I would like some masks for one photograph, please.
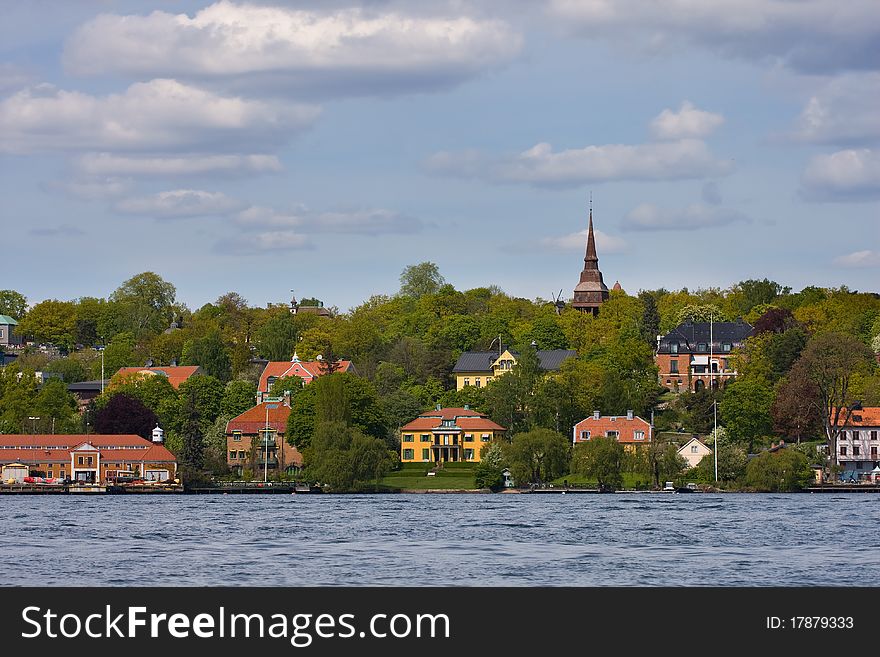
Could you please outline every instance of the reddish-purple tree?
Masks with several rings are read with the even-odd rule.
[[[110,398],[106,405],[95,413],[94,424],[95,432],[101,434],[136,434],[149,440],[153,429],[158,423],[158,419],[155,413],[137,399],[124,393],[119,393]]]

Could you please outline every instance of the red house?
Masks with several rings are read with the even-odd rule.
[[[573,444],[588,441],[596,437],[613,437],[628,447],[652,442],[653,436],[653,427],[649,422],[637,416],[630,410],[626,416],[602,416],[599,411],[594,411],[593,415],[577,423],[573,429]]]
[[[327,363],[322,360],[320,356],[314,361],[301,361],[295,353],[291,361],[273,361],[268,363],[260,377],[258,389],[258,399],[267,394],[278,378],[297,376],[302,380],[303,385],[310,383],[316,378],[328,372]],[[338,360],[333,367],[333,372],[355,372],[352,362],[347,360]]]

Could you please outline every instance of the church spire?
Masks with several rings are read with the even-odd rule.
[[[598,266],[598,259],[595,242],[592,213],[592,197],[590,197],[589,219],[586,252],[584,260],[584,267],[580,275],[580,280],[574,291],[573,307],[583,312],[589,312],[595,315],[599,313],[599,306],[609,298],[608,288],[604,283],[602,274]]]
[[[594,235],[592,213],[592,208],[590,208],[588,234],[585,262],[587,264],[587,268],[594,269],[598,269],[598,257],[596,251],[595,240]]]

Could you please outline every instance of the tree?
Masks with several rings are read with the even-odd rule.
[[[231,373],[231,364],[228,351],[217,329],[212,329],[206,335],[190,340],[184,345],[182,357],[182,364],[189,365],[199,365],[208,374],[218,379],[224,383],[230,379]]]
[[[65,349],[72,349],[75,343],[76,321],[75,307],[73,303],[54,300],[47,300],[36,304],[20,322],[17,328],[20,335],[31,337],[34,341],[50,343]]]
[[[713,450],[717,448],[717,459],[718,481],[729,483],[737,482],[744,476],[748,459],[747,451],[741,446],[732,443],[725,437],[723,428],[719,428],[717,446],[713,444]],[[696,466],[688,472],[688,477],[706,483],[715,483],[715,454],[708,454]]]
[[[300,335],[300,331],[294,315],[285,309],[278,309],[256,332],[256,342],[258,351],[261,356],[271,361],[289,361],[294,353]]]
[[[584,442],[580,442],[575,445],[572,456],[571,467],[573,473],[596,479],[600,489],[618,489],[622,487],[623,480],[622,475],[625,458],[625,448],[613,437],[598,437]]]
[[[34,400],[34,413],[41,418],[41,423],[45,429],[49,429],[54,433],[62,433],[75,432],[78,424],[77,407],[76,399],[68,392],[66,384],[60,379],[52,377],[45,382]]]
[[[183,404],[181,423],[182,449],[178,455],[181,467],[183,481],[188,484],[199,482],[204,478],[204,437],[201,425],[203,418],[199,412],[198,406],[199,402],[196,388],[192,387],[186,393]]]
[[[154,427],[158,425],[158,419],[155,413],[144,405],[140,400],[127,394],[121,393],[112,396],[106,404],[94,413],[94,428],[96,433],[103,434],[135,434],[149,440]]]
[[[657,302],[657,293],[648,291],[641,291],[638,296],[643,305],[642,324],[642,335],[647,344],[654,348],[656,339],[660,329],[660,317]]]
[[[849,422],[856,399],[851,386],[854,375],[867,371],[871,367],[872,355],[864,343],[850,335],[831,332],[815,336],[809,343],[792,369],[789,379],[796,385],[806,385],[809,381],[817,388],[818,394],[811,402],[817,410],[822,423],[833,466],[838,464],[838,452],[837,441],[842,427]]]
[[[379,481],[390,469],[396,460],[394,453],[389,451],[382,440],[365,435],[358,429],[341,422],[321,422],[316,427],[310,444],[304,451],[304,462],[307,468],[306,475],[309,479],[326,485],[335,492],[342,492],[361,489],[366,483],[372,481],[376,487]]]
[[[659,488],[661,481],[673,480],[681,475],[688,466],[687,461],[678,454],[678,445],[671,440],[658,437],[649,443],[640,446],[633,456],[633,470],[651,477],[654,488]]]
[[[183,408],[192,399],[202,422],[206,424],[213,423],[220,413],[224,391],[224,385],[215,377],[208,375],[198,375],[191,377],[179,385],[178,392],[180,398],[184,403]]]
[[[770,411],[774,397],[772,388],[763,379],[750,379],[743,377],[729,384],[718,407],[719,416],[729,435],[733,441],[747,445],[750,451],[759,439],[772,434],[772,422]]]
[[[419,264],[407,266],[400,276],[400,295],[408,297],[417,298],[438,292],[445,281],[436,264],[432,262],[423,262]]]
[[[555,479],[567,473],[570,458],[569,441],[565,436],[547,429],[533,429],[535,430],[514,435],[511,443],[503,446],[504,460],[516,482],[538,483]]]
[[[795,492],[801,490],[807,486],[815,479],[808,458],[800,450],[787,448],[773,451],[766,451],[751,459],[746,467],[745,478],[746,485],[763,492]]]
[[[14,290],[6,289],[8,290],[0,290],[0,315],[6,315],[10,316],[14,319],[19,320],[24,316],[27,308],[27,300],[25,296]]]
[[[487,488],[493,491],[497,491],[504,487],[504,481],[503,472],[500,468],[489,463],[480,462],[475,469],[475,486],[480,489]]]
[[[256,405],[257,386],[248,381],[236,380],[226,384],[221,402],[221,414],[227,416],[234,417],[242,413]]]
[[[159,333],[169,326],[175,314],[175,305],[176,287],[153,272],[145,272],[134,276],[126,281],[110,295],[110,300],[118,304],[122,325],[136,336],[146,333]]]
[[[775,396],[771,409],[774,431],[781,436],[792,439],[799,445],[802,438],[811,438],[822,434],[822,421],[819,411],[820,404],[819,399],[820,393],[814,382],[808,378],[797,376],[781,381],[777,387]]]
[[[681,324],[689,320],[696,323],[705,322],[709,322],[710,318],[716,322],[721,321],[724,317],[723,313],[717,305],[711,304],[689,304],[680,310],[677,319],[677,324]]]

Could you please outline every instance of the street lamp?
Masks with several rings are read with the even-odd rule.
[[[101,353],[101,393],[103,396],[104,390],[105,371],[104,368],[104,353],[106,346],[106,341],[104,337],[101,337],[102,344],[99,350]]]
[[[32,434],[36,434],[35,428],[35,424],[37,420],[42,419],[38,416],[29,416],[28,419],[32,421]]]

